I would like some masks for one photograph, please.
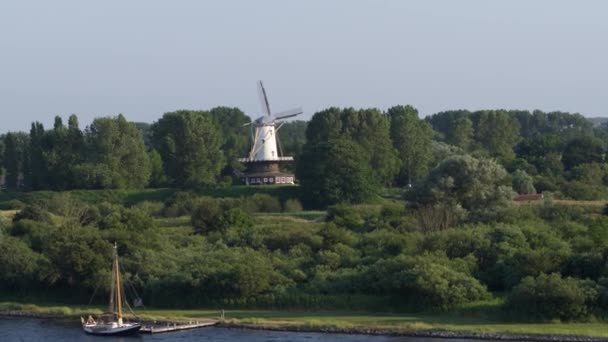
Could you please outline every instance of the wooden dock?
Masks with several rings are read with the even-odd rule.
[[[172,332],[176,331],[194,329],[208,327],[216,325],[220,321],[211,320],[206,321],[200,321],[184,323],[171,323],[159,324],[143,325],[139,333],[146,334],[152,334]]]

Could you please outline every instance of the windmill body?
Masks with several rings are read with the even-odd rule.
[[[274,123],[266,124],[254,125],[254,131],[253,149],[252,147],[250,158],[255,161],[274,161],[279,159],[277,147],[275,127]]]
[[[246,171],[240,175],[243,182],[248,185],[281,184],[292,184],[296,181],[293,174],[281,171],[281,164],[293,161],[293,157],[287,156],[283,156],[280,149],[280,144],[276,135],[283,123],[285,119],[293,117],[302,114],[301,108],[286,111],[273,115],[271,111],[265,90],[261,81],[257,84],[264,114],[249,124],[252,129],[252,136],[251,149],[246,157],[238,160],[246,165]]]

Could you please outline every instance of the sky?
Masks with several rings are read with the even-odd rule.
[[[317,111],[330,107],[376,107],[384,110],[397,104],[412,104],[423,116],[450,109],[518,109],[578,112],[588,117],[608,115],[608,1],[515,0],[503,1],[477,0],[366,0],[254,0],[230,1],[174,0],[35,1],[21,0],[0,2],[0,132],[28,130],[32,121],[39,121],[49,128],[55,115],[77,114],[82,126],[90,124],[94,117],[123,114],[131,121],[154,122],[166,112],[182,109],[209,109],[219,105],[238,107],[254,118],[261,114],[255,82],[263,79],[273,112],[303,106],[305,113],[300,117],[307,120]]]

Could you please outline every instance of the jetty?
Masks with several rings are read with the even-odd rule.
[[[143,325],[139,332],[142,334],[152,334],[172,332],[176,331],[194,329],[208,327],[216,325],[220,322],[216,320],[206,320],[204,321],[197,321],[185,323],[175,323],[171,322],[159,323],[154,322],[152,323]]]

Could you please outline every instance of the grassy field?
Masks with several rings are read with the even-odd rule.
[[[88,203],[97,203],[106,202],[130,206],[144,201],[155,202],[163,202],[170,197],[180,189],[162,188],[159,189],[123,190],[75,190],[59,192],[47,191],[21,192],[0,192],[0,209],[13,209],[14,201],[19,201],[25,203],[46,200],[59,193],[66,193],[79,200]],[[288,199],[298,197],[298,186],[290,185],[279,185],[259,187],[240,185],[214,188],[197,191],[199,195],[221,198],[231,198],[246,197],[261,193],[274,196],[282,202]]]
[[[283,311],[261,310],[225,310],[225,319],[227,323],[262,328],[301,328],[322,330],[327,328],[348,329],[368,329],[404,332],[431,330],[440,330],[493,333],[577,335],[585,336],[608,337],[608,323],[601,322],[579,323],[550,322],[546,323],[500,322],[491,314],[487,315],[462,312],[456,312],[440,314],[406,314],[341,311]],[[41,305],[26,304],[11,302],[0,302],[0,311],[17,310],[40,314],[50,314],[60,316],[76,316],[101,313],[102,308],[87,308],[83,306]],[[220,310],[172,310],[147,308],[137,312],[139,319],[154,320],[187,321],[207,319],[220,319]]]

